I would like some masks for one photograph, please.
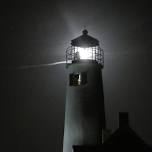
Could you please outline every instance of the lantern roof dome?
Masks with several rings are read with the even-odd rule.
[[[71,44],[72,46],[83,47],[91,47],[98,46],[99,45],[99,41],[93,37],[89,35],[88,36],[88,32],[85,28],[82,32],[82,35],[72,40],[71,39]]]

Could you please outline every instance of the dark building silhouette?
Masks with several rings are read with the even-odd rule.
[[[124,112],[120,113],[119,114],[119,127],[104,143],[100,145],[93,145],[95,146],[89,145],[74,145],[73,147],[73,151],[76,152],[109,152],[113,151],[120,152],[128,152],[132,151],[143,152],[152,152],[152,150],[138,135],[130,126],[129,123],[128,113]]]
[[[119,113],[119,128],[103,143],[102,147],[102,151],[112,151],[110,150],[118,151],[122,151],[126,152],[131,151],[146,152],[150,152],[151,150],[149,146],[142,140],[134,130],[130,127],[129,122],[128,113],[126,113],[122,112],[124,113]]]

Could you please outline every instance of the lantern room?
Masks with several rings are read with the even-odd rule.
[[[67,65],[77,62],[84,61],[88,60],[95,61],[103,67],[104,60],[103,57],[103,49],[101,49],[99,45],[99,41],[91,36],[87,34],[89,33],[88,32],[86,29],[82,31],[82,35],[72,40],[71,41],[71,46],[67,48],[66,53],[66,61]]]

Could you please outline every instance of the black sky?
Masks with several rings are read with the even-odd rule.
[[[57,0],[55,1],[31,1],[9,2],[2,5],[1,22],[0,20],[1,32],[1,80],[2,91],[1,100],[1,113],[2,127],[1,131],[3,143],[3,147],[7,151],[48,151],[62,152],[62,146],[65,98],[66,86],[66,70],[64,65],[23,70],[18,70],[11,68],[25,65],[42,64],[65,60],[65,50],[70,44],[70,40],[80,35],[84,25],[88,28],[89,34],[99,39],[101,46],[104,50],[105,54],[105,65],[103,71],[103,78],[105,98],[105,103],[107,124],[108,128],[115,130],[118,126],[118,111],[128,111],[130,115],[130,122],[131,126],[148,144],[152,145],[152,67],[152,12],[150,2],[146,0],[142,1],[123,1],[101,0],[76,0],[78,1],[69,0],[61,1]]]

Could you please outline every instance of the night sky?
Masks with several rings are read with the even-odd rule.
[[[30,152],[37,151],[49,152],[47,151],[62,152],[64,118],[66,85],[67,78],[65,64],[37,68],[21,69],[16,68],[27,65],[34,65],[51,63],[65,60],[65,50],[70,44],[71,39],[81,35],[81,31],[86,27],[90,35],[97,38],[100,42],[101,46],[104,50],[105,57],[104,61],[103,78],[105,101],[107,127],[113,131],[118,128],[118,112],[129,112],[131,126],[137,133],[141,137],[149,144],[152,145],[152,52],[152,7],[149,0],[139,1],[90,0],[65,0],[61,1],[57,0],[53,1],[20,1],[19,2],[13,1],[1,5],[1,19],[0,23],[1,37],[1,53],[0,57],[1,85],[2,89],[1,94],[1,128],[2,147],[3,151]]]

